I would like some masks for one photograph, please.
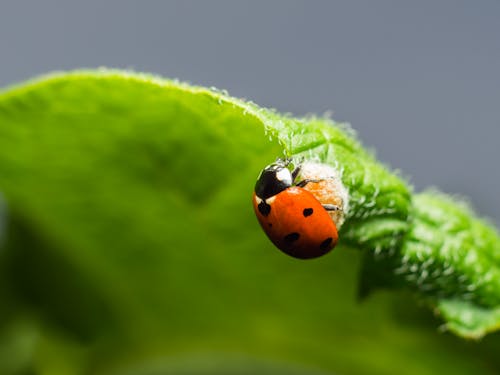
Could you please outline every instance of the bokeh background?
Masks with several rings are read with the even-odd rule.
[[[374,149],[381,160],[402,171],[418,190],[433,185],[447,192],[468,196],[480,213],[500,223],[499,177],[500,97],[500,4],[497,0],[465,1],[446,0],[400,1],[308,1],[304,0],[200,1],[66,1],[48,0],[42,2],[21,0],[0,3],[0,86],[6,86],[49,71],[102,66],[134,69],[228,90],[233,95],[250,99],[261,105],[298,115],[333,111],[335,120],[350,122],[366,145]]]

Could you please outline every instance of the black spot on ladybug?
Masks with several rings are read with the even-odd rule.
[[[323,241],[320,245],[320,249],[324,250],[328,249],[330,245],[333,240],[333,238],[331,237],[329,237]]]
[[[306,217],[307,217],[313,214],[313,209],[311,208],[305,208],[303,211],[303,216]]]
[[[271,210],[271,206],[268,204],[263,200],[258,204],[258,209],[260,213],[264,216],[268,216]]]
[[[287,243],[291,243],[296,241],[300,238],[300,234],[296,232],[293,232],[288,234],[284,237],[284,241]]]
[[[271,227],[272,227],[272,223],[268,223],[268,226]]]

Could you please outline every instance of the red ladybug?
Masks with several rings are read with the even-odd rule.
[[[314,180],[305,180],[295,183],[300,171],[300,166],[291,171],[287,168],[291,160],[278,160],[277,162],[264,168],[257,180],[253,196],[253,205],[258,220],[261,226],[274,245],[287,254],[296,258],[304,259],[315,258],[325,254],[335,247],[338,239],[337,227],[327,211],[328,210],[338,210],[338,207],[331,205],[322,205],[313,194],[304,188],[309,182],[318,182]]]

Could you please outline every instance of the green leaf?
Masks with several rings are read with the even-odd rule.
[[[365,295],[371,288],[383,286],[389,287],[404,286],[409,287],[427,300],[446,321],[444,327],[459,335],[470,338],[479,338],[490,332],[500,328],[500,271],[499,267],[500,255],[500,243],[498,234],[487,222],[476,218],[467,204],[455,198],[454,199],[436,191],[414,195],[411,225],[400,248],[393,252],[372,253],[367,252],[364,261],[365,272],[361,287]]]
[[[0,93],[0,188],[8,205],[8,224],[1,256],[0,344],[10,350],[0,350],[0,373],[101,374],[142,374],[169,369],[178,373],[243,372],[250,366],[266,371],[357,374],[416,374],[452,371],[457,374],[497,374],[499,337],[495,334],[475,344],[436,331],[439,322],[404,291],[378,292],[358,304],[356,297],[359,264],[363,261],[362,291],[365,295],[376,286],[404,287],[418,293],[425,302],[438,309],[452,332],[475,337],[495,328],[497,293],[493,283],[480,284],[479,271],[496,268],[498,235],[490,227],[455,202],[437,194],[413,195],[406,183],[365,151],[346,126],[320,118],[293,119],[214,91],[146,75],[104,70],[50,76]],[[317,160],[338,168],[350,195],[348,216],[340,232],[340,245],[327,257],[305,262],[290,258],[277,251],[262,233],[253,214],[250,200],[256,176],[265,165],[284,155]],[[431,258],[443,266],[453,264],[456,279],[433,278],[431,290],[419,290],[418,271]],[[464,262],[463,252],[470,247],[477,253],[479,263]],[[439,238],[449,241],[459,256],[443,252]],[[401,272],[402,261],[413,262],[407,271]],[[463,291],[464,285],[476,285],[474,291]]]
[[[3,244],[4,238],[5,237],[6,225],[7,210],[6,203],[3,197],[0,192],[0,248]]]

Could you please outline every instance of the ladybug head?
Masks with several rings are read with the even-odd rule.
[[[255,193],[259,198],[264,199],[271,197],[292,186],[293,180],[292,174],[288,168],[291,160],[284,160],[278,159],[275,163],[271,164],[263,169],[257,180],[255,187]]]

